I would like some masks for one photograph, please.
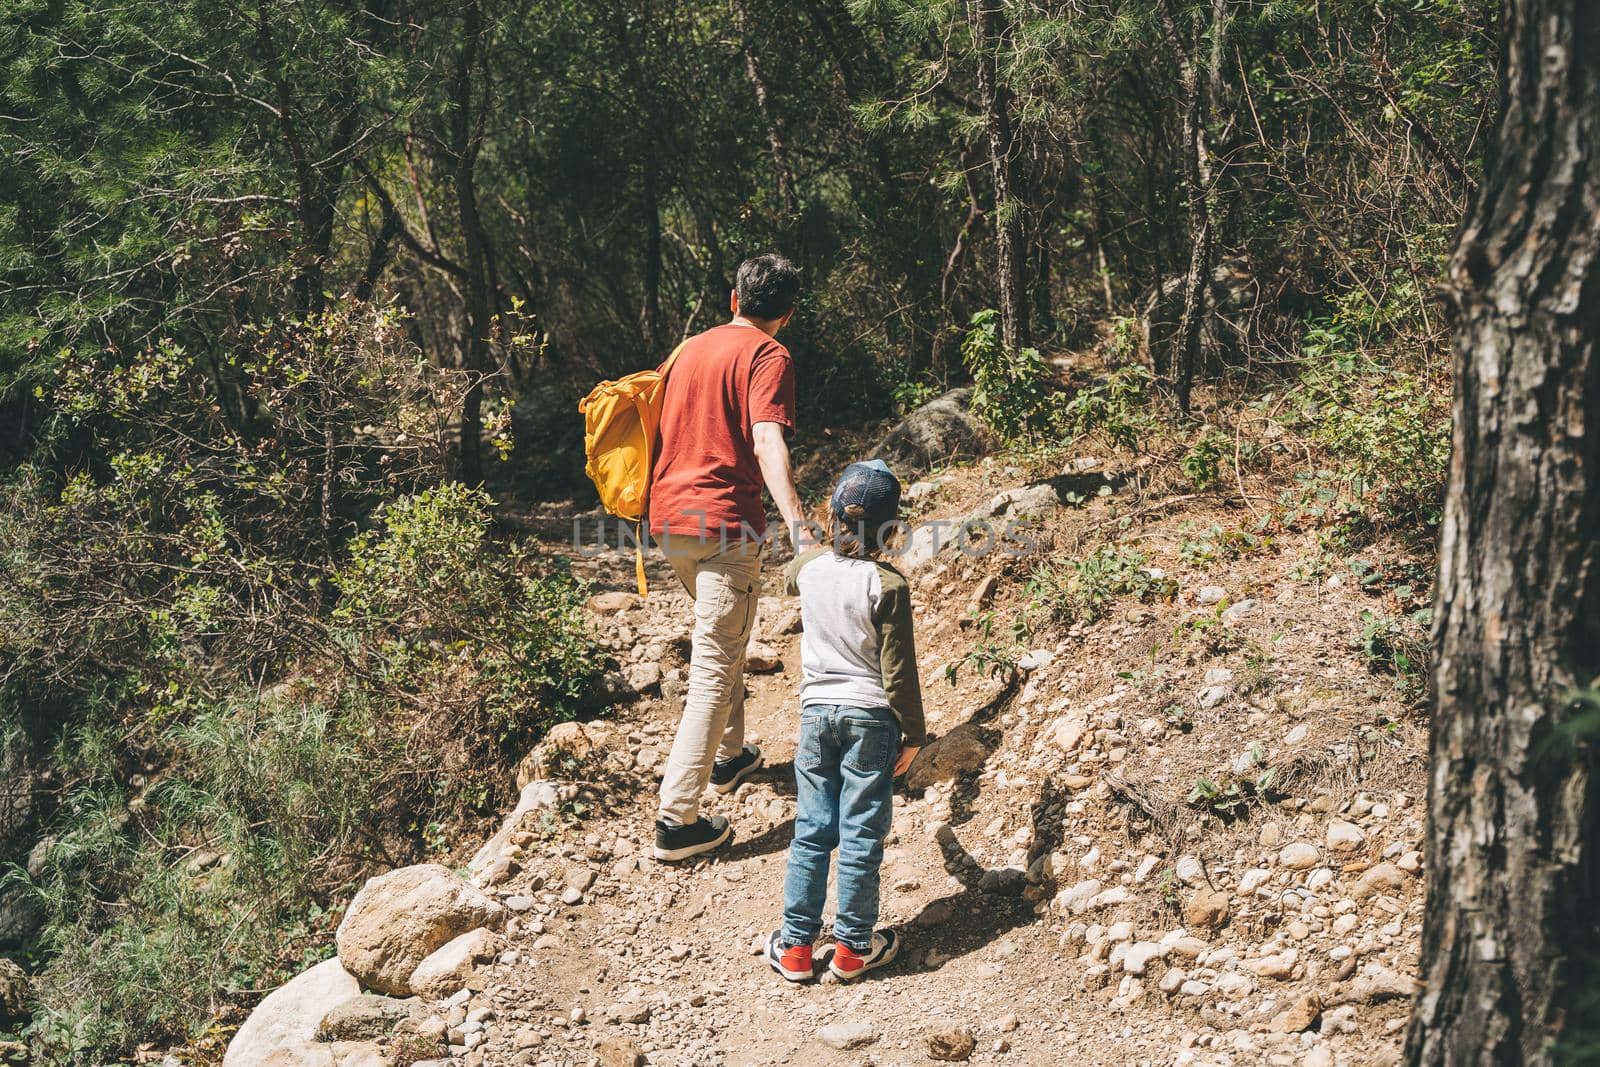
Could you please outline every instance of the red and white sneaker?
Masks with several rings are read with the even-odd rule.
[[[833,974],[842,981],[853,981],[868,971],[882,966],[893,960],[899,950],[901,938],[893,929],[885,928],[874,933],[870,950],[862,954],[841,943],[836,945],[829,967]]]
[[[767,944],[766,957],[771,967],[786,979],[792,982],[810,981],[816,977],[817,964],[811,944],[785,946],[782,941],[780,929],[771,933]]]

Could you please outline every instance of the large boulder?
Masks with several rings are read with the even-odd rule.
[[[908,770],[906,778],[908,787],[914,791],[921,791],[938,782],[949,780],[976,770],[986,761],[991,749],[975,725],[968,723],[955,728],[943,736],[931,742],[920,751]]]
[[[951,390],[908,414],[880,440],[870,457],[884,460],[904,483],[938,465],[962,458],[974,458],[988,451],[989,438],[979,419],[970,411],[971,389],[963,387]]]
[[[332,1049],[316,1040],[317,1027],[330,1008],[360,994],[359,984],[336,957],[314,966],[271,993],[257,1006],[233,1037],[223,1060],[223,1067],[334,1067],[335,1059]]]
[[[352,902],[336,933],[337,953],[345,968],[371,991],[401,996],[411,994],[410,976],[427,957],[454,938],[479,927],[500,925],[504,917],[504,907],[441,865],[425,864],[402,868],[367,881]]]

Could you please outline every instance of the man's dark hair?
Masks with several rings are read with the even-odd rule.
[[[738,268],[736,282],[740,313],[747,317],[764,320],[776,320],[788,313],[794,306],[800,285],[799,273],[793,264],[782,256],[774,253],[765,253],[746,259]]]

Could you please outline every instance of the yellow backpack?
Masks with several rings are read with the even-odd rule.
[[[606,512],[638,524],[636,543],[636,573],[639,595],[647,596],[643,550],[653,452],[659,429],[667,375],[683,346],[679,345],[659,369],[643,370],[596,386],[577,406],[585,418],[586,473],[594,483]]]

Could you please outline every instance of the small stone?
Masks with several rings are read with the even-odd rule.
[[[1365,835],[1359,826],[1344,820],[1334,819],[1329,822],[1326,834],[1326,846],[1332,853],[1347,853],[1359,849],[1365,840]]]
[[[638,605],[640,601],[636,594],[618,591],[599,593],[588,600],[588,608],[597,614],[613,615],[625,612]]]
[[[746,672],[759,674],[779,672],[783,669],[782,659],[777,650],[761,641],[752,640],[746,648]]]
[[[995,1028],[1001,1032],[1006,1033],[1014,1032],[1020,1025],[1020,1020],[1016,1013],[1007,1013],[999,1018],[995,1023]]]
[[[833,1048],[844,1051],[860,1048],[873,1044],[879,1039],[879,1031],[874,1025],[864,1020],[849,1020],[827,1024],[817,1031],[818,1040]]]
[[[971,1029],[963,1026],[931,1031],[924,1036],[929,1057],[939,1061],[954,1062],[966,1061],[971,1055],[976,1045],[976,1039]]]
[[[1288,951],[1249,962],[1250,969],[1259,976],[1279,980],[1285,980],[1292,976],[1298,957],[1297,949]]]
[[[1130,974],[1137,975],[1144,974],[1150,961],[1165,958],[1168,950],[1166,946],[1152,942],[1139,942],[1130,946],[1123,958],[1123,970]]]
[[[1320,855],[1315,846],[1305,842],[1295,842],[1283,848],[1279,854],[1279,861],[1284,867],[1295,870],[1301,870],[1308,869],[1318,862]]]
[[[488,887],[499,885],[508,880],[518,872],[521,867],[512,859],[503,857],[490,865],[478,877],[479,884]]]
[[[650,661],[636,663],[626,669],[625,676],[628,686],[636,692],[643,693],[659,687],[663,678],[663,670],[659,663]]]
[[[1184,919],[1188,926],[1203,929],[1216,929],[1225,924],[1229,915],[1229,898],[1224,892],[1209,890],[1201,890],[1193,895],[1184,905]]]
[[[1017,669],[1025,673],[1030,673],[1050,664],[1054,658],[1054,653],[1046,649],[1035,649],[1026,653],[1017,660]]]
[[[1201,587],[1196,594],[1196,601],[1201,604],[1217,604],[1226,598],[1226,591],[1223,587],[1212,585]]]
[[[1370,868],[1360,876],[1351,891],[1352,898],[1359,901],[1381,893],[1399,890],[1406,883],[1406,876],[1396,865],[1388,863],[1379,863]]]
[[[611,1036],[601,1041],[596,1050],[603,1067],[645,1067],[647,1061],[645,1051],[632,1039],[619,1036]]]
[[[1227,623],[1234,623],[1256,611],[1259,603],[1253,599],[1243,599],[1232,604],[1223,611],[1223,620]]]
[[[1280,1033],[1299,1033],[1310,1029],[1314,1026],[1322,1011],[1322,1000],[1316,992],[1308,992],[1299,997],[1285,1010],[1272,1019],[1270,1026],[1273,1031]]]
[[[1204,687],[1197,692],[1196,699],[1199,706],[1204,709],[1214,708],[1229,699],[1233,694],[1232,686],[1218,685]]]

